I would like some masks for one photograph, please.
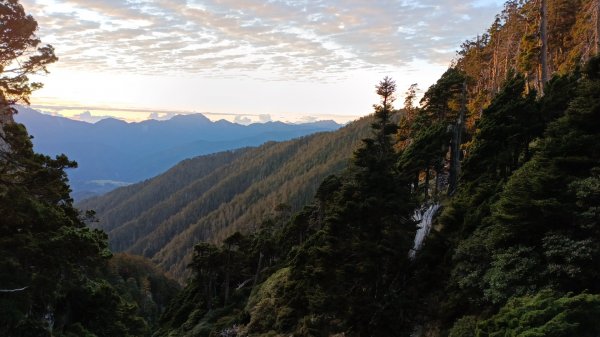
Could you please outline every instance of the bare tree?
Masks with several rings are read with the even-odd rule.
[[[544,87],[548,80],[548,62],[547,58],[548,52],[548,46],[547,25],[548,15],[547,0],[541,0],[540,13],[540,28],[541,50],[540,62],[541,70],[541,75],[540,92],[543,94]]]
[[[600,54],[600,0],[596,0],[595,17],[595,52],[597,55]]]

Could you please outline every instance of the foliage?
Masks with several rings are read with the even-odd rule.
[[[145,320],[151,329],[157,325],[160,316],[166,309],[169,304],[175,297],[180,287],[175,281],[166,277],[162,271],[150,261],[140,256],[131,255],[122,253],[117,253],[112,256],[104,273],[104,278],[109,281],[111,285],[123,299],[130,303],[135,303],[136,307],[135,315],[139,316]]]
[[[449,337],[472,337],[517,336],[521,337],[530,336],[596,336],[600,331],[600,326],[597,317],[600,312],[600,296],[583,293],[578,295],[570,294],[563,295],[549,290],[543,290],[534,295],[515,298],[511,300],[495,315],[479,322],[474,316],[466,316],[457,321],[452,328]]]
[[[471,130],[475,130],[474,124],[481,116],[481,111],[487,107],[496,94],[500,91],[505,80],[510,73],[520,74],[525,80],[526,90],[541,92],[546,83],[541,83],[541,68],[539,64],[541,59],[540,12],[540,1],[520,0],[512,0],[505,3],[503,11],[497,15],[495,20],[485,33],[466,41],[461,45],[455,65],[471,79],[469,87],[469,109],[471,113],[468,124]],[[548,49],[547,61],[550,74],[563,75],[573,72],[581,63],[590,59],[597,51],[594,40],[598,32],[593,14],[597,11],[597,0],[548,0],[547,27]]]
[[[33,152],[31,138],[23,125],[12,122],[13,103],[27,102],[32,90],[40,88],[42,84],[29,82],[28,75],[45,71],[48,64],[57,61],[51,46],[40,46],[40,41],[35,35],[38,23],[23,11],[23,7],[15,0],[0,1],[0,110],[3,114],[0,119],[0,219],[0,332],[1,336],[86,336],[90,337],[115,336],[146,336],[149,332],[147,322],[138,315],[138,305],[128,301],[106,280],[107,262],[112,255],[107,246],[107,236],[103,231],[86,227],[85,222],[93,218],[93,211],[84,215],[74,208],[65,170],[78,166],[63,155],[52,158]]]
[[[106,261],[111,255],[107,248],[106,235],[101,231],[87,228],[80,214],[72,205],[64,169],[76,165],[63,156],[53,159],[33,152],[31,142],[24,127],[16,124],[9,124],[3,127],[2,139],[8,144],[0,153],[0,212],[3,216],[0,220],[0,266],[0,283],[4,289],[17,290],[0,294],[0,333],[5,336],[58,336],[78,333],[99,336],[141,336],[147,331],[146,323],[135,315],[135,305],[126,302],[101,276]]]
[[[577,295],[569,294],[564,296],[548,291],[543,291],[535,295],[513,299],[494,316],[477,324],[476,336],[481,337],[504,336],[508,335],[521,337],[530,336],[596,336],[600,331],[600,324],[597,319],[600,312],[600,295],[581,294]],[[469,336],[464,334],[457,334],[457,336]]]
[[[445,257],[424,268],[437,268],[440,275],[447,275],[445,281],[438,283],[445,287],[444,299],[438,298],[446,312],[434,314],[451,322],[462,315],[480,315],[486,318],[515,297],[532,296],[547,288],[564,293],[598,292],[598,274],[594,266],[600,262],[600,254],[597,209],[597,174],[600,161],[599,153],[598,112],[600,89],[597,67],[600,60],[593,58],[582,73],[569,74],[551,81],[545,96],[539,100],[538,126],[527,125],[508,128],[502,127],[502,119],[518,111],[519,101],[525,98],[497,96],[481,118],[481,131],[475,136],[472,155],[465,162],[462,187],[439,220],[445,225],[443,235],[447,237]],[[493,117],[494,125],[486,130],[488,116]],[[502,156],[506,150],[518,152],[511,156]],[[504,110],[494,117],[496,106]],[[567,99],[565,93],[575,93]],[[500,143],[498,139],[512,139]],[[497,170],[505,165],[506,169]]]
[[[12,105],[19,102],[29,103],[29,97],[33,90],[41,88],[41,83],[30,82],[28,76],[41,72],[46,72],[46,66],[57,60],[52,46],[48,45],[42,46],[40,40],[35,34],[38,27],[34,18],[26,14],[21,4],[16,0],[1,0],[0,5],[0,43],[0,103],[3,109],[7,108],[13,113]]]

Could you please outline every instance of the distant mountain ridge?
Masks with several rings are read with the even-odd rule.
[[[345,167],[354,150],[369,133],[370,118],[362,118],[334,132],[320,133],[284,142],[269,142],[257,148],[247,148],[208,155],[185,160],[160,176],[132,185],[120,188],[101,196],[87,199],[76,205],[81,210],[96,210],[99,223],[92,225],[108,232],[111,249],[143,255],[152,259],[162,268],[181,280],[185,277],[188,264],[195,244],[203,240],[218,242],[237,230],[246,231],[259,226],[262,220],[271,215],[282,204],[289,206],[289,212],[297,212],[314,197],[317,187],[328,175],[340,172]]]
[[[24,124],[34,137],[33,141],[36,151],[52,156],[63,153],[80,164],[78,168],[69,172],[70,182],[75,199],[82,199],[88,196],[108,191],[117,187],[144,180],[162,173],[182,160],[201,155],[251,146],[257,146],[269,141],[283,141],[318,132],[337,130],[341,126],[333,121],[323,121],[301,124],[288,124],[280,122],[272,122],[243,125],[221,120],[213,122],[201,114],[179,115],[165,121],[150,120],[134,123],[129,123],[113,118],[104,119],[92,124],[63,117],[48,115],[26,107],[19,107],[15,120]]]

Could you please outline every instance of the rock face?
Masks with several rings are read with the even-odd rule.
[[[409,258],[413,260],[416,256],[416,253],[420,250],[426,237],[431,229],[432,223],[435,216],[439,210],[441,206],[439,203],[433,203],[435,204],[426,205],[416,210],[413,216],[413,220],[418,221],[419,223],[417,232],[415,236],[414,243],[414,247],[409,252]]]
[[[5,125],[5,124],[10,122],[14,122],[11,110],[7,108],[1,108],[0,106],[0,125]]]

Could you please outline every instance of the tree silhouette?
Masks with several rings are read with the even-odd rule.
[[[5,117],[15,112],[11,105],[18,103],[24,103],[29,104],[29,96],[33,91],[42,87],[42,83],[30,82],[29,75],[47,71],[46,66],[58,60],[54,53],[54,48],[49,45],[41,45],[41,41],[36,35],[37,23],[32,16],[26,14],[21,4],[16,0],[0,0],[0,110]]]

